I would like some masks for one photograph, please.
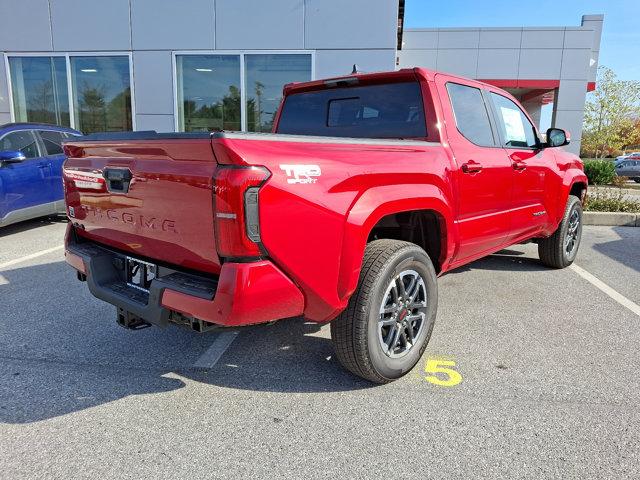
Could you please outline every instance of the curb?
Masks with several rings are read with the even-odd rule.
[[[617,226],[640,227],[640,214],[635,213],[615,212],[594,212],[586,211],[584,214],[584,225],[603,226]]]

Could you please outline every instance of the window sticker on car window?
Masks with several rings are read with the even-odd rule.
[[[526,136],[522,119],[520,112],[516,110],[504,107],[500,107],[502,117],[504,121],[506,137],[506,142],[515,141],[522,141],[526,142]]]

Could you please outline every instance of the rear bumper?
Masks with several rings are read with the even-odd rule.
[[[158,326],[165,326],[177,313],[183,316],[223,326],[239,326],[261,323],[301,315],[304,309],[304,299],[302,293],[289,278],[271,262],[266,260],[246,263],[224,263],[219,278],[214,278],[183,273],[167,268],[160,268],[159,277],[152,281],[148,293],[127,285],[118,260],[124,255],[90,242],[76,242],[71,235],[67,235],[65,254],[67,263],[85,276],[89,289],[94,296],[118,307],[119,314],[132,315]]]

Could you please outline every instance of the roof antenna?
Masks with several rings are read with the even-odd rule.
[[[351,74],[356,74],[358,73],[358,69],[357,64],[353,64],[353,68]]]

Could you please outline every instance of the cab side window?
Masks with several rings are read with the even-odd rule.
[[[476,145],[481,146],[494,147],[495,144],[488,112],[480,89],[474,87],[453,83],[447,83],[446,86],[453,110],[457,128],[462,135],[468,140]]]
[[[21,151],[27,159],[41,156],[40,155],[36,138],[33,132],[28,130],[21,130],[8,133],[0,140],[0,151]]]
[[[509,148],[536,148],[539,143],[533,125],[519,107],[511,100],[501,95],[491,92],[491,96],[498,118],[498,124],[501,131],[505,147]]]

